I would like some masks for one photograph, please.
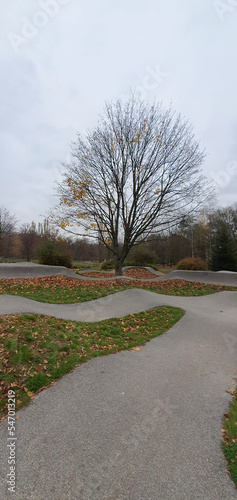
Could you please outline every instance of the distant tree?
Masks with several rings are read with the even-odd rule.
[[[17,233],[14,233],[12,237],[11,238],[10,251],[9,253],[11,254],[8,256],[14,259],[22,259],[22,243],[20,237],[21,236]]]
[[[211,267],[213,271],[225,270],[232,271],[237,271],[237,254],[235,242],[232,236],[231,236],[229,228],[225,225],[220,225],[215,235],[212,248]]]
[[[194,217],[185,217],[180,223],[176,231],[181,235],[186,238],[189,248],[186,248],[186,253],[183,257],[199,257],[208,263],[209,251],[210,243],[209,230],[207,222],[207,218],[203,210]]]
[[[237,264],[236,260],[237,258],[237,204],[232,206],[218,209],[208,214],[208,224],[211,246],[211,259],[210,261],[211,269],[215,271],[222,270],[228,270],[232,271],[236,270]]]
[[[15,215],[11,215],[9,211],[4,207],[0,207],[0,256],[3,257],[8,257],[9,255],[11,244],[11,240],[15,231],[16,231],[17,220]]]
[[[86,238],[82,238],[84,239],[77,239],[73,241],[69,239],[67,239],[67,241],[69,245],[73,260],[78,261],[84,261],[99,260],[99,251],[98,244]],[[103,250],[106,250],[104,246]]]
[[[36,255],[36,252],[37,242],[39,238],[37,233],[35,221],[30,224],[23,224],[20,229],[20,237],[22,245],[22,248],[23,258],[27,260],[28,261],[32,260]]]
[[[194,257],[194,231],[195,217],[192,215],[186,214],[180,221],[178,229],[178,234],[180,234],[184,237],[188,239],[190,243],[190,255],[186,255],[186,257],[191,256],[189,257]]]
[[[194,224],[193,229],[193,243],[194,253],[195,257],[201,258],[203,260],[207,263],[208,263],[210,255],[210,234],[208,226],[203,216]]]
[[[147,240],[146,244],[147,244],[149,249],[156,255],[156,263],[160,264],[165,265],[165,259],[166,255],[165,248],[165,239],[163,235],[161,234],[152,234]]]
[[[209,229],[212,235],[216,233],[221,226],[225,226],[228,230],[231,237],[236,241],[237,239],[237,204],[232,205],[232,206],[219,209],[213,211],[208,214],[208,223]]]
[[[170,109],[164,110],[160,104],[148,105],[133,96],[127,103],[117,101],[113,104],[106,104],[104,115],[95,129],[88,133],[84,141],[78,133],[76,142],[72,146],[72,161],[64,166],[63,181],[59,183],[57,192],[60,197],[60,205],[54,210],[54,221],[66,231],[97,238],[111,250],[114,258],[116,275],[121,275],[123,262],[133,245],[145,240],[153,233],[174,226],[186,214],[193,213],[210,192],[207,181],[200,175],[200,168],[205,156],[199,145],[194,139],[192,128],[185,120]]]
[[[178,261],[189,255],[191,255],[191,248],[189,240],[185,237],[175,232],[176,233],[171,233],[167,239],[166,244],[166,252],[167,264],[170,266],[176,265]]]

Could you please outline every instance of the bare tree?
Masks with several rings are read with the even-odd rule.
[[[194,212],[210,192],[207,182],[200,172],[200,167],[205,157],[205,153],[201,151],[198,143],[194,139],[192,126],[178,114],[171,109],[166,110],[159,104],[148,105],[133,96],[126,104],[119,101],[106,104],[104,113],[95,129],[88,133],[84,141],[78,133],[77,139],[72,145],[72,161],[64,166],[62,183],[58,183],[57,192],[60,197],[60,204],[53,212],[54,221],[65,230],[76,234],[99,238],[114,254],[116,275],[121,275],[123,262],[133,245],[147,238],[154,231],[163,230],[176,224],[186,214]]]
[[[11,244],[11,239],[13,235],[13,234],[16,230],[16,226],[17,222],[15,215],[11,215],[9,211],[4,207],[0,207],[0,256],[8,257],[9,255],[10,248]]]
[[[35,257],[36,248],[39,237],[36,230],[36,226],[35,222],[30,223],[32,224],[23,224],[20,229],[20,237],[22,245],[22,249],[24,257],[28,262]]]

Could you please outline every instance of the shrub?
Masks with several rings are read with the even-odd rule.
[[[61,243],[53,240],[46,239],[43,243],[38,249],[38,260],[39,264],[61,266],[72,267],[72,261],[71,256],[68,251],[64,248]]]
[[[129,254],[129,260],[135,262],[133,263],[137,266],[143,266],[147,264],[154,264],[156,261],[156,254],[144,245],[141,245],[133,247]]]
[[[176,268],[178,270],[207,270],[207,268],[206,263],[202,260],[203,259],[190,257],[191,258],[187,258],[183,259],[177,263]]]
[[[128,266],[133,267],[135,266],[135,264],[134,260],[132,260],[128,259],[130,260],[125,260],[123,264],[124,267]]]
[[[105,270],[106,271],[110,270],[114,270],[115,266],[114,261],[113,259],[108,259],[110,260],[107,260],[101,264],[101,270]]]

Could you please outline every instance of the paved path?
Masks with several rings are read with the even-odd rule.
[[[1,297],[0,315],[6,306],[11,312],[9,300],[14,299],[12,312],[30,311],[34,304],[47,314],[52,314],[53,308],[60,307],[62,317],[93,321],[139,311],[165,304],[184,308],[186,313],[182,320],[166,333],[146,344],[139,352],[129,351],[91,360],[75,370],[35,397],[30,406],[18,412],[17,429],[17,487],[15,496],[6,491],[7,457],[7,421],[3,421],[0,426],[0,482],[1,500],[13,497],[17,500],[156,500],[237,500],[237,491],[226,471],[225,461],[220,447],[221,435],[220,431],[223,414],[227,411],[231,396],[226,393],[226,389],[235,387],[237,376],[236,357],[237,351],[237,292],[224,292],[204,297],[189,298],[164,296],[138,289],[132,289],[85,304],[60,306],[41,304],[16,297]]]

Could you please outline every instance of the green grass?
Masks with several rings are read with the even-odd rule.
[[[225,431],[224,438],[224,442],[222,443],[222,447],[227,463],[227,468],[232,479],[237,487],[237,390],[234,395],[233,399],[230,405],[229,411],[225,418],[223,422],[223,427]]]
[[[158,271],[164,273],[162,274],[167,274],[171,272],[171,271],[175,269],[167,269],[161,268],[157,268]]]
[[[53,287],[44,288],[43,286],[37,286],[36,288],[31,285],[25,286],[20,285],[15,287],[14,289],[6,287],[2,293],[12,295],[16,295],[20,296],[44,303],[66,304],[89,301],[97,299],[119,291],[124,290],[127,288],[126,286],[122,287],[118,286],[108,287],[102,289],[98,288],[88,288],[90,287],[80,288],[79,283],[77,288],[72,289],[65,287],[61,287],[57,288]]]
[[[92,261],[93,262],[87,261],[73,261],[72,266],[75,269],[79,270],[83,270],[88,269],[97,271],[101,270],[101,264],[100,262]]]
[[[13,263],[24,262],[24,260],[23,259],[13,258],[8,258],[0,257],[0,263]]]
[[[132,314],[120,319],[112,319],[94,323],[86,323],[69,321],[38,315],[7,316],[0,318],[0,348],[1,352],[0,371],[0,385],[3,393],[0,399],[0,416],[6,415],[7,392],[10,388],[16,392],[16,409],[23,407],[33,398],[35,393],[50,385],[56,380],[82,363],[94,357],[110,354],[140,346],[165,332],[181,319],[184,313],[183,309],[170,307],[160,307],[133,315]]]
[[[66,304],[83,302],[93,300],[121,291],[131,288],[139,288],[160,294],[180,296],[197,296],[206,295],[226,290],[237,290],[237,288],[218,285],[209,285],[181,280],[170,280],[151,282],[147,282],[123,280],[104,281],[102,278],[100,281],[78,280],[62,276],[53,276],[44,278],[0,280],[0,294],[17,295],[41,302],[46,303],[51,303]]]

